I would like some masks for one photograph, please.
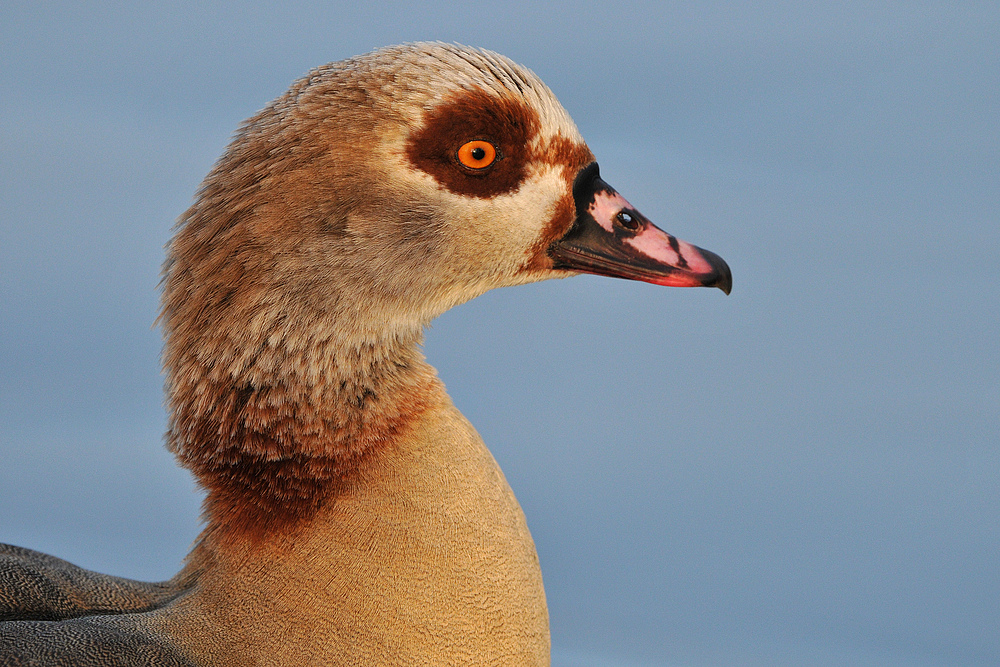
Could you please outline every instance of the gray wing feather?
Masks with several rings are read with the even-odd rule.
[[[45,554],[15,546],[0,544],[0,621],[21,620],[59,620],[98,614],[115,614],[150,610],[164,604],[182,592],[171,582],[149,583],[101,574],[80,568],[66,561]]]
[[[88,617],[63,621],[20,621],[0,623],[0,667],[195,667],[184,656],[161,640],[137,629],[131,623],[106,623],[110,620],[125,621],[125,617]]]

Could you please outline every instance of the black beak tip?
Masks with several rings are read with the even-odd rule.
[[[732,286],[732,275],[730,267],[721,257],[710,251],[700,249],[705,258],[714,269],[712,276],[703,284],[708,287],[717,287],[727,295],[731,294]]]

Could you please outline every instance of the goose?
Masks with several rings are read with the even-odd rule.
[[[731,291],[731,271],[721,257],[662,232],[602,179],[594,156],[553,94],[532,72],[493,52],[440,42],[394,46],[317,68],[243,124],[179,221],[164,264],[161,314],[169,421],[167,446],[205,489],[204,529],[175,579],[154,585],[90,572],[56,558],[11,545],[0,549],[0,660],[3,665],[546,665],[551,660],[548,615],[536,550],[520,506],[485,444],[456,408],[420,350],[424,329],[436,315],[494,288],[589,273],[671,286],[709,286]]]

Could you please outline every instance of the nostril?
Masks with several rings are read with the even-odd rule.
[[[615,218],[616,222],[621,226],[627,230],[634,231],[639,228],[639,223],[635,215],[623,209],[624,210],[619,211]]]

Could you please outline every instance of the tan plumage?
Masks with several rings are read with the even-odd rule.
[[[245,124],[205,182],[193,207],[182,216],[165,265],[162,320],[170,423],[168,445],[207,490],[205,529],[184,570],[172,581],[157,585],[106,578],[26,550],[0,551],[0,589],[23,588],[27,579],[49,582],[50,595],[8,596],[0,643],[23,664],[182,664],[215,665],[548,664],[548,619],[537,557],[525,520],[501,472],[473,428],[456,410],[418,348],[424,327],[438,314],[491,288],[571,274],[553,256],[552,245],[576,229],[582,214],[578,175],[594,160],[566,112],[537,77],[497,54],[441,44],[417,44],[390,48],[316,69]],[[465,167],[455,159],[457,147],[474,138],[497,147],[496,162],[481,170]],[[592,172],[597,196],[619,197]],[[77,597],[67,606],[60,596],[69,590]],[[716,276],[701,283],[729,286]]]

